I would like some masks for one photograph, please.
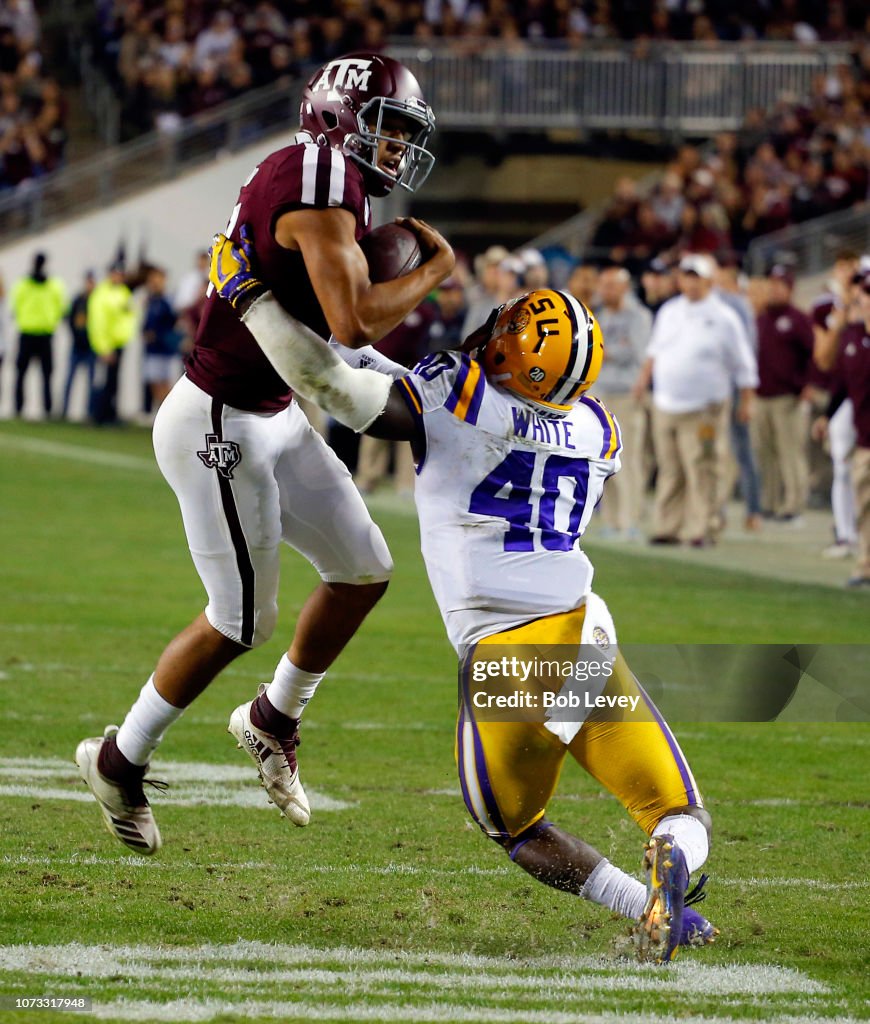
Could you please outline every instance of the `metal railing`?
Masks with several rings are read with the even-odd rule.
[[[655,50],[609,43],[574,51],[534,47],[510,54],[494,46],[472,54],[449,44],[438,47],[395,45],[389,51],[410,66],[419,77],[442,128],[542,132],[560,129],[645,130],[672,133],[707,133],[739,127],[750,107],[771,108],[787,93],[793,99],[809,92],[815,75],[849,59],[849,48],[829,45],[810,52],[795,46],[751,48],[741,46],[657,45]],[[5,242],[173,178],[182,171],[259,139],[279,125],[295,126],[301,79],[255,91],[210,112],[189,118],[176,134],[153,133],[22,185],[0,197],[0,242]],[[100,118],[115,124],[117,112],[110,99],[94,83],[94,101],[104,104]]]
[[[746,262],[748,272],[754,275],[764,274],[775,262],[784,262],[791,266],[797,275],[808,275],[823,272],[831,267],[840,249],[851,249],[860,253],[870,252],[870,205],[864,204],[830,214],[762,236],[752,241],[748,247]]]
[[[389,52],[415,72],[441,126],[456,129],[484,128],[495,131],[598,130],[641,130],[679,135],[704,134],[740,128],[749,109],[770,110],[785,97],[794,100],[809,93],[815,77],[851,59],[848,47],[838,45],[806,50],[800,48],[684,45],[603,44],[575,51],[532,49],[511,53],[492,46],[473,52],[450,43],[438,46],[393,45]]]
[[[0,243],[6,244],[23,235],[44,229],[52,224],[109,204],[140,190],[172,180],[181,173],[214,159],[218,154],[234,152],[285,126],[289,137],[298,120],[298,87],[283,84],[254,91],[230,104],[188,119],[176,134],[151,133],[40,178],[30,180],[0,197]]]

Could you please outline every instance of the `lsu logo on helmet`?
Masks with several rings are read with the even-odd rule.
[[[480,358],[487,378],[553,415],[568,412],[571,406],[597,379],[603,360],[603,336],[597,320],[585,306],[567,292],[551,289],[541,289],[529,293],[507,304],[497,318],[490,338],[486,343]]]

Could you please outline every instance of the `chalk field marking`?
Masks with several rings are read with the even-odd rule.
[[[741,1009],[768,1005],[778,1024],[820,1024],[820,1016],[788,1015],[790,1008],[811,1014],[830,1005],[830,989],[793,969],[767,965],[706,965],[688,960],[663,969],[598,957],[547,956],[520,960],[467,954],[422,953],[351,947],[325,948],[241,941],[232,944],[179,947],[144,945],[114,947],[104,945],[0,946],[0,974],[22,973],[45,988],[94,996],[93,1017],[129,1021],[210,1021],[223,1015],[288,1019],[403,1022],[473,1022],[495,1024],[623,1024],[629,1017],[615,1012],[595,1013],[589,1002],[604,999],[610,1007],[622,995],[628,999],[649,992],[674,996],[694,991],[717,997],[731,1010],[731,1017],[681,1017],[682,1024],[732,1024],[741,1018]],[[101,980],[113,985],[122,976],[136,992],[136,997],[102,1002],[99,995]],[[276,986],[283,999],[263,1000],[260,995],[267,986]],[[329,1002],[338,990],[346,998],[341,1004]],[[180,988],[188,993],[184,999],[173,998]],[[468,1006],[469,997],[486,1005]],[[859,1024],[839,1017],[836,1024]]]
[[[171,789],[152,798],[153,806],[224,806],[274,810],[268,803],[265,792],[258,784],[253,764],[249,767],[190,762],[166,761],[155,764],[152,775],[170,782]],[[93,798],[80,782],[77,769],[70,759],[0,758],[0,796],[23,798],[34,800],[60,800],[78,802],[93,802]],[[306,789],[312,809],[320,811],[342,811],[358,806],[355,802],[337,799],[316,790]]]
[[[16,450],[34,454],[50,456],[118,469],[141,471],[158,473],[155,460],[149,458],[90,448],[68,443],[51,441],[3,434],[3,447],[7,450]]]
[[[576,1011],[568,1013],[548,1010],[523,1010],[476,1008],[442,1002],[425,1004],[409,1003],[378,1006],[362,1003],[345,1004],[268,1002],[251,1000],[243,1002],[186,999],[158,1005],[145,1001],[122,1001],[112,1004],[95,1005],[93,1016],[102,1019],[120,1019],[126,1021],[167,1021],[190,1022],[207,1021],[226,1015],[237,1015],[242,1018],[267,1017],[286,1019],[290,1008],[296,1020],[366,1022],[438,1024],[449,1022],[460,1024],[577,1024],[581,1020],[586,1024],[628,1024],[629,1019],[639,1019],[616,1013],[599,1014],[584,1012],[580,1018]],[[825,1019],[834,1024],[834,1018],[821,1018],[817,1016],[788,1016],[777,1014],[775,1024],[824,1024]],[[735,1024],[735,1017],[692,1017],[680,1017],[680,1024]],[[836,1024],[861,1024],[856,1019],[836,1017]]]
[[[280,870],[287,867],[285,862],[259,861],[219,861],[215,862],[183,860],[168,861],[123,854],[114,857],[74,853],[66,855],[3,854],[0,858],[0,864],[12,866],[66,867],[111,865],[126,868],[141,868],[153,871],[186,869],[199,871],[208,868],[218,871],[259,870]],[[489,868],[475,865],[467,865],[448,868],[389,862],[378,866],[350,864],[337,865],[307,864],[296,869],[300,874],[331,875],[348,877],[375,876],[445,877],[468,876],[483,878],[516,875],[517,869],[507,864]],[[789,878],[777,877],[755,878],[729,878],[715,875],[710,885],[738,888],[800,888],[821,892],[839,892],[862,891],[870,889],[870,881],[834,881],[809,878]]]
[[[595,992],[701,992],[707,995],[751,996],[792,994],[805,997],[829,995],[829,988],[793,969],[767,965],[705,965],[691,960],[672,965],[666,972],[650,965],[616,962],[600,957],[542,957],[519,960],[467,954],[397,952],[350,947],[331,949],[241,941],[232,944],[183,947],[140,945],[118,947],[77,944],[46,946],[21,945],[0,947],[0,970],[61,978],[100,980],[120,976],[151,985],[166,981],[165,991],[177,991],[178,981],[231,985],[243,995],[246,986],[261,986],[268,982],[328,989],[338,984],[346,994],[399,985],[488,994],[514,989],[510,999],[546,1000],[557,990],[560,999],[577,998]]]

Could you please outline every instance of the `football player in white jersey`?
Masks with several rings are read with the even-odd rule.
[[[605,407],[588,393],[604,358],[600,328],[588,310],[568,293],[542,288],[500,307],[464,346],[476,353],[442,352],[428,356],[409,373],[372,350],[331,348],[284,311],[252,271],[253,246],[246,240],[240,248],[220,234],[213,245],[210,279],[221,296],[234,305],[280,375],[300,393],[355,430],[411,443],[418,469],[415,493],[426,569],[450,639],[463,660],[456,750],[461,786],[467,808],[486,835],[501,844],[515,862],[541,882],[599,903],[635,921],[634,938],[640,957],[666,963],[681,945],[711,943],[717,930],[688,904],[700,897],[705,875],[687,896],[690,874],[702,866],[708,854],[711,820],[685,758],[668,727],[618,652],[611,656],[609,678],[601,683],[603,697],[641,710],[634,720],[620,721],[594,710],[580,721],[559,722],[522,714],[509,721],[482,712],[467,669],[490,651],[571,649],[587,643],[616,650],[614,626],[604,603],[590,591],[594,569],[578,544],[608,477],[619,469],[620,428]],[[557,827],[544,816],[567,753],[612,792],[649,837],[644,856],[647,886],[620,870],[587,843]]]

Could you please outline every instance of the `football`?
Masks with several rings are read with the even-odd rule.
[[[422,254],[415,234],[410,230],[396,223],[388,223],[373,230],[359,242],[366,256],[369,270],[369,277],[372,283],[379,283],[393,280],[412,272],[421,262]]]

